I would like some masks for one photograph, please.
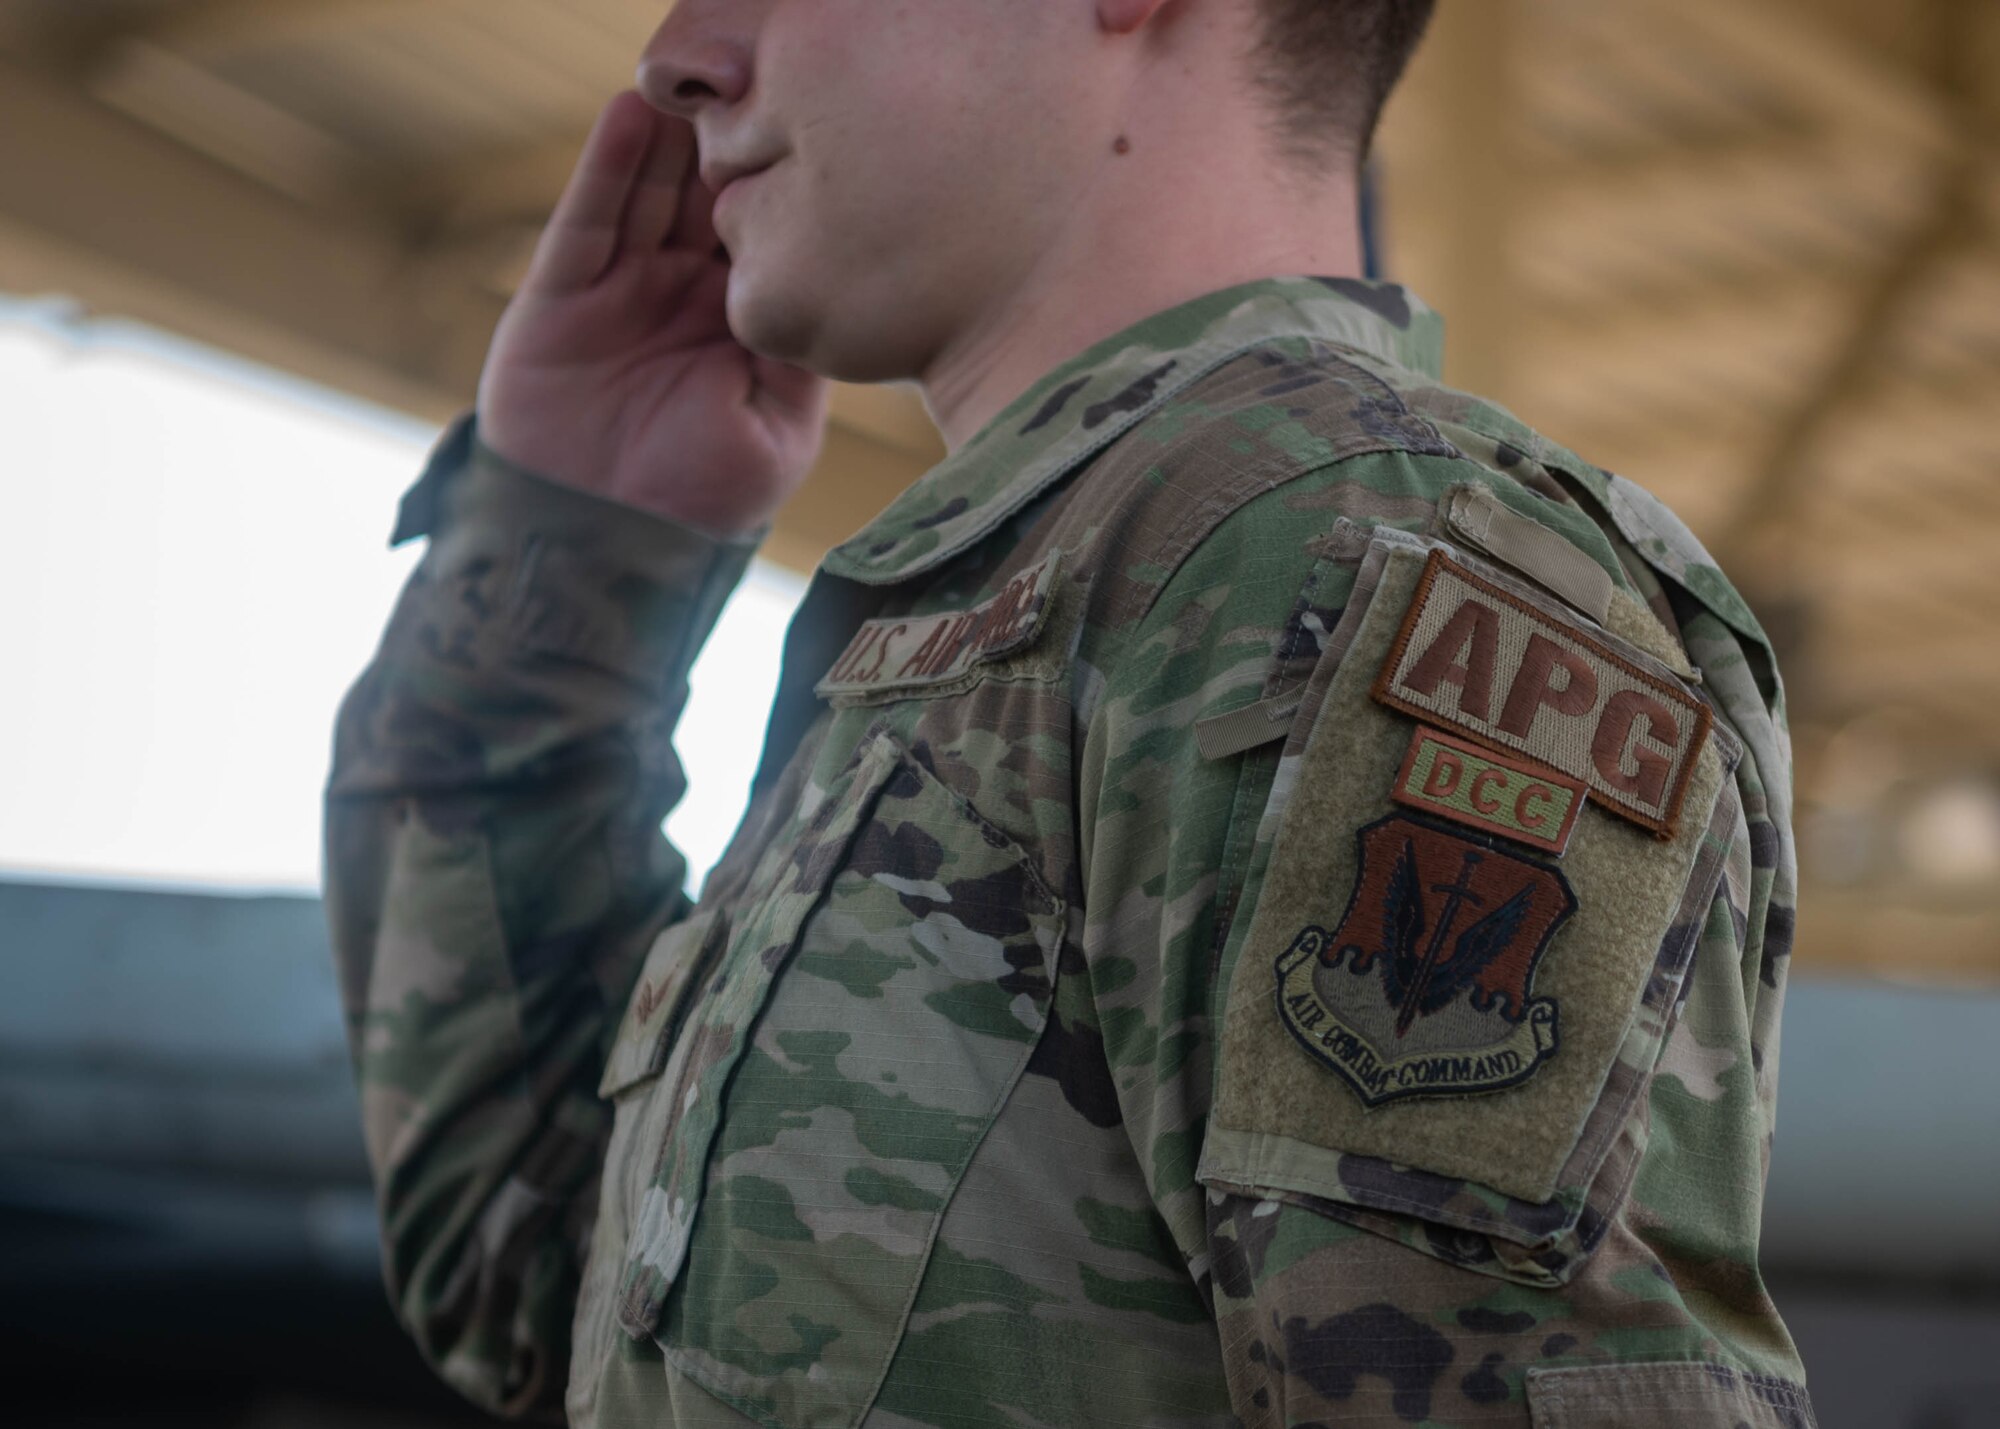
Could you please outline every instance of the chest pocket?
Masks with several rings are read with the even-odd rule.
[[[678,1119],[635,1220],[619,1317],[628,1333],[651,1335],[674,1367],[740,1410],[771,1426],[851,1425],[866,1411],[894,1353],[941,1215],[977,1147],[1012,1089],[1046,1023],[1064,911],[1020,848],[878,726],[812,809],[797,839],[781,840],[756,874],[716,972],[687,1021],[665,1079]]]

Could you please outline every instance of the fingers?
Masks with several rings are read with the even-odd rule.
[[[690,173],[681,194],[680,212],[668,238],[673,246],[704,256],[712,255],[721,244],[713,223],[715,196],[700,180],[698,170]]]
[[[757,390],[757,398],[781,410],[802,411],[812,409],[816,403],[822,403],[827,394],[825,379],[806,369],[758,355],[753,355],[752,368]]]
[[[523,285],[561,293],[589,286],[604,272],[618,252],[623,221],[640,171],[654,146],[654,111],[633,91],[624,91],[606,104],[583,148],[565,190],[545,226]]]
[[[682,209],[685,193],[696,168],[696,145],[693,126],[681,118],[653,112],[651,140],[630,195],[621,221],[621,244],[634,252],[649,253],[661,247]],[[694,178],[693,187],[699,188],[698,178]]]

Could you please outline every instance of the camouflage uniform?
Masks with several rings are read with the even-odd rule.
[[[1242,285],[1162,312],[1056,369],[823,562],[794,624],[749,812],[695,905],[659,824],[684,787],[670,741],[689,666],[750,552],[507,467],[459,423],[407,499],[395,539],[432,536],[374,660],[342,705],[327,804],[327,882],[396,1306],[427,1357],[467,1396],[507,1413],[566,1406],[576,1424],[779,1425],[1810,1425],[1799,1359],[1761,1283],[1756,1254],[1795,887],[1788,742],[1772,650],[1748,609],[1679,521],[1645,494],[1438,381],[1439,321],[1397,286],[1290,277]],[[1441,563],[1546,646],[1523,718],[1560,720],[1594,663],[1656,721],[1606,757],[1560,857],[1484,832],[1469,804],[1433,819],[1388,798],[1411,733],[1468,727],[1479,647],[1427,677],[1463,707],[1440,726],[1385,703],[1392,666]],[[1369,1046],[1434,1050],[1396,1065],[1307,1045],[1322,1010],[1284,989],[1287,965],[1362,1019],[1403,1011]],[[1615,809],[1634,759],[1674,765],[1678,827],[1641,828]],[[1456,746],[1529,771],[1562,753],[1492,735]],[[1714,728],[1690,755],[1645,738],[1711,710]],[[1533,887],[1570,890],[1568,912],[1544,900],[1534,947],[1520,916]],[[1472,1026],[1507,1032],[1516,1053],[1458,1055]]]

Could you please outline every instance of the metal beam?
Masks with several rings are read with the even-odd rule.
[[[403,214],[416,227],[451,242],[490,228],[532,220],[538,227],[552,210],[570,176],[587,136],[580,133],[543,142],[529,149],[468,158],[394,175],[382,184],[372,200],[385,211]]]
[[[1744,491],[1728,527],[1731,534],[1721,553],[1725,561],[1747,557],[1783,520],[1822,466],[1820,440],[1825,429],[1850,405],[1861,400],[1884,359],[1887,337],[1898,315],[1939,263],[1971,239],[1964,185],[1951,181],[1934,212],[1886,264],[1855,305],[1846,334],[1817,385],[1779,425],[1770,442],[1760,477]]]
[[[1967,646],[1953,660],[1942,662],[1961,671],[1974,666],[1991,671],[2000,686],[2000,642],[1990,638],[1990,619],[1984,614],[2000,607],[2000,573],[1995,570],[1992,555],[1983,542],[1950,539],[1947,533],[1934,530],[1882,534],[1879,548],[1832,564],[1817,573],[1798,577],[1802,587],[1812,591],[1822,619],[1831,628],[1846,628],[1858,620],[1867,623],[1875,634],[1897,646],[1894,650],[1863,653],[1850,648],[1844,658],[1860,661],[1907,656],[1913,629],[1920,623],[1923,630],[1957,629]]]
[[[35,143],[0,145],[1,287],[59,287],[83,299],[430,416],[446,414],[471,392],[500,304],[472,283],[443,281],[435,269],[422,269],[387,230],[309,208],[21,66],[0,62],[0,133],[33,134]]]
[[[294,42],[333,30],[348,28],[374,17],[394,17],[442,0],[185,0],[158,8],[139,28],[146,38],[189,52],[216,54],[267,45]]]
[[[190,56],[214,57],[264,45],[293,42],[383,16],[405,14],[419,4],[436,4],[441,0],[181,0],[136,13],[125,7],[80,6],[47,26],[36,43],[37,54],[72,76],[86,79],[113,59],[120,45],[129,41],[147,41]]]
[[[1520,270],[1540,296],[1600,311],[1639,302],[1679,303],[1694,290],[1720,284],[1756,289],[1806,267],[1848,275],[1869,266],[1905,232],[1930,199],[1924,167],[1913,165],[1909,149],[1870,138],[1829,132],[1810,139],[1772,141],[1710,164],[1698,155],[1636,163],[1620,177],[1542,170],[1530,199],[1535,235],[1516,255]]]
[[[140,40],[118,44],[107,62],[92,69],[86,88],[91,97],[123,112],[289,196],[323,205],[338,206],[365,183],[375,161],[323,130],[192,63],[173,50]]]
[[[1898,140],[1916,150],[1940,154],[1954,141],[1948,117],[1922,80],[1842,40],[1827,24],[1796,6],[1782,7],[1721,1],[1712,3],[1662,5],[1661,10],[1708,49],[1734,56],[1775,85],[1800,107],[1827,115],[1844,129]]]
[[[1817,471],[1821,436],[1836,418],[1865,395],[1882,367],[1896,320],[1936,270],[1969,243],[1981,241],[1984,160],[1970,116],[1978,78],[1974,73],[1977,14],[1973,0],[1932,0],[1927,12],[1934,28],[1936,88],[1932,108],[1945,124],[1934,199],[1924,219],[1889,256],[1852,306],[1845,336],[1816,387],[1785,419],[1774,434],[1760,477],[1740,495],[1721,554],[1725,564],[1775,553],[1782,545],[1776,531]]]
[[[1630,304],[1610,314],[1542,305],[1516,327],[1516,394],[1530,420],[1669,443],[1688,430],[1712,435],[1765,429],[1773,405],[1790,401],[1806,383],[1805,371],[1832,336],[1825,314],[1836,308],[1844,287],[1833,274],[1796,272],[1764,291],[1747,293],[1730,284],[1703,285],[1672,306]],[[1580,386],[1577,373],[1587,367],[1592,381]]]

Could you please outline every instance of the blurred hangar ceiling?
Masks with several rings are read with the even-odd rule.
[[[2000,975],[2000,98],[2000,6],[1989,0],[1441,0],[1439,23],[1385,124],[1379,147],[1390,269],[1449,318],[1451,382],[1498,397],[1536,427],[1663,495],[1721,555],[1773,629],[1786,660],[1800,764],[1802,841],[1813,883],[1800,942],[1811,963],[1935,974]],[[468,403],[489,335],[599,105],[629,78],[664,0],[0,0],[0,291],[67,293],[92,310],[151,322],[438,421]],[[766,554],[806,569],[943,453],[919,400],[908,388],[841,388],[822,470],[780,522]]]

